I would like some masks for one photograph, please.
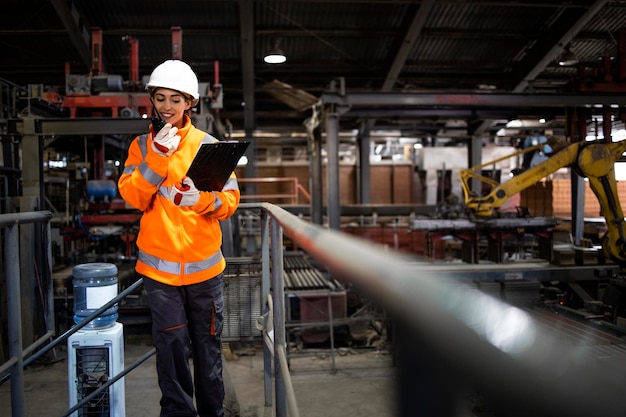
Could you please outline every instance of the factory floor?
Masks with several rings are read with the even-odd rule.
[[[391,355],[385,346],[361,348],[338,347],[334,350],[322,348],[311,349],[303,348],[289,354],[288,358],[291,372],[291,378],[300,415],[308,417],[342,416],[347,417],[389,416],[394,414],[394,371]],[[265,406],[263,355],[263,344],[259,342],[224,343],[225,379],[227,384],[226,417],[268,417],[276,415],[273,406]],[[49,359],[45,363],[28,366],[24,374],[25,400],[25,414],[21,417],[64,416],[69,408],[68,379],[68,363],[65,347],[57,347],[56,358]],[[160,393],[157,384],[154,354],[124,377],[125,395],[125,415],[129,417],[157,417],[160,411],[159,404]],[[125,367],[129,367],[151,350],[150,340],[144,336],[124,333],[124,357]],[[11,403],[10,380],[0,386],[0,416],[12,416]]]
[[[291,417],[332,417],[389,417],[398,416],[397,409],[400,399],[398,379],[406,380],[405,366],[395,366],[392,344],[382,338],[378,341],[367,342],[366,347],[348,346],[343,343],[337,343],[334,350],[317,344],[315,348],[297,343],[290,344],[288,360],[298,413],[287,413]],[[227,390],[225,405],[227,412],[225,417],[275,417],[276,413],[273,404],[265,405],[263,344],[259,341],[224,343],[224,374]],[[50,352],[47,357],[26,368],[24,372],[24,412],[18,417],[65,417],[70,407],[68,383],[68,356],[64,345],[59,345],[54,352]],[[623,334],[617,334],[607,329],[565,314],[555,314],[549,309],[537,307],[524,309],[533,316],[539,326],[551,329],[557,339],[580,345],[580,352],[601,358],[603,362],[611,361],[610,369],[621,375],[626,371],[623,359],[626,352]],[[159,393],[155,369],[155,358],[153,354],[124,377],[123,415],[130,417],[159,417]],[[151,338],[129,327],[123,329],[124,367],[130,368],[152,351]],[[491,417],[505,414],[494,414],[488,405],[481,402],[481,398],[472,396],[466,411],[454,417]],[[11,408],[11,381],[0,384],[0,417],[17,416]],[[121,414],[87,413],[83,417],[113,417]],[[447,384],[439,384],[433,379],[433,384],[444,388]]]

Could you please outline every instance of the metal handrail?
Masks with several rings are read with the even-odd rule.
[[[26,348],[22,346],[22,329],[20,285],[21,277],[19,266],[20,258],[18,247],[18,224],[46,223],[47,235],[46,263],[50,265],[51,250],[50,227],[49,223],[52,218],[52,213],[47,211],[38,212],[12,213],[0,215],[0,225],[6,228],[4,243],[5,250],[6,264],[9,335],[9,358],[4,364],[0,365],[0,384],[11,379],[11,403],[12,417],[22,417],[25,413],[24,377],[23,369],[63,342],[114,305],[121,301],[129,294],[143,284],[143,279],[139,279],[129,287],[61,335],[37,350],[40,346],[54,335],[54,312],[47,312],[53,319],[46,320],[47,332]],[[152,349],[130,367],[125,369],[88,396],[76,403],[64,416],[67,416],[84,405],[90,400],[116,382],[156,352]],[[53,300],[52,287],[48,286],[47,299]]]
[[[415,257],[384,249],[373,243],[307,222],[278,206],[267,203],[252,204],[244,203],[239,208],[261,211],[262,299],[271,294],[274,353],[279,362],[274,368],[275,417],[287,417],[293,401],[289,375],[282,357],[286,346],[283,265],[283,235],[288,236],[303,250],[328,268],[338,280],[353,284],[372,300],[388,311],[407,333],[403,340],[416,341],[415,345],[405,346],[405,352],[416,354],[405,366],[399,366],[399,370],[417,379],[412,396],[401,396],[401,401],[430,401],[448,399],[450,404],[463,399],[467,386],[480,387],[481,393],[490,403],[513,415],[585,417],[601,412],[604,417],[621,417],[626,414],[626,398],[622,395],[626,375],[616,374],[619,370],[580,352],[584,347],[560,339],[543,327],[524,311],[480,291],[475,287],[447,277],[441,271],[424,267]],[[23,415],[22,349],[10,351],[17,359],[13,366],[15,370],[17,402],[12,402],[14,417]],[[271,403],[269,350],[264,349],[266,406]],[[20,279],[15,263],[19,256],[7,247],[7,270]],[[423,416],[457,416],[421,404]],[[433,387],[433,374],[445,371],[446,385]],[[9,222],[42,221],[39,217],[12,218]],[[18,236],[14,226],[9,227],[5,239],[13,239]],[[428,387],[434,398],[426,398],[418,387]],[[14,279],[10,279],[9,294],[16,290]]]
[[[445,397],[449,403],[463,399],[467,386],[480,387],[481,393],[490,403],[513,415],[585,417],[601,411],[603,416],[620,417],[626,415],[626,399],[622,394],[626,381],[626,375],[616,375],[617,370],[589,357],[581,357],[581,347],[562,340],[536,322],[527,312],[480,291],[474,286],[454,280],[431,268],[427,270],[414,257],[386,250],[370,242],[307,222],[272,204],[261,203],[257,205],[242,204],[241,208],[261,210],[276,242],[272,241],[272,274],[274,313],[274,341],[276,350],[285,343],[283,312],[282,269],[276,258],[281,253],[282,233],[289,237],[308,254],[325,265],[339,280],[353,284],[385,309],[409,334],[402,340],[417,341],[416,345],[405,346],[404,352],[416,352],[407,365],[417,363],[418,367],[400,366],[402,372],[410,373],[417,387],[439,388],[431,398],[417,397],[422,394],[418,388],[407,401],[441,401]],[[445,371],[451,385],[432,387],[434,374]],[[277,390],[277,417],[285,416],[284,393]],[[450,415],[423,405],[422,416]],[[262,255],[265,264],[270,256],[266,248]],[[428,357],[419,357],[418,352],[428,352]],[[262,238],[262,245],[269,245],[268,238]],[[266,229],[262,236],[270,235]]]
[[[13,213],[0,215],[0,225],[5,228],[4,242],[6,269],[7,317],[8,315],[9,359],[2,368],[3,372],[5,368],[9,370],[11,377],[11,393],[12,415],[18,417],[24,416],[24,382],[23,365],[25,352],[23,347],[20,286],[20,262],[18,225],[22,224],[45,223],[46,227],[47,259],[51,253],[51,237],[49,222],[52,217],[52,213],[48,211]],[[50,337],[54,330],[54,315],[52,303],[48,303],[50,308],[46,312],[46,334],[25,349],[28,352]],[[46,300],[50,301],[53,297],[51,288],[47,289]],[[51,264],[47,264],[51,270]]]
[[[274,361],[280,368],[280,373],[284,376],[285,384],[285,389],[289,413],[290,417],[299,417],[299,410],[297,405],[297,401],[290,375],[286,352],[285,344],[279,342],[277,349],[273,351],[269,351]],[[271,348],[273,346],[274,342],[272,335],[272,326],[268,324],[274,321],[274,317],[272,296],[267,297],[268,312],[267,319],[261,326],[263,329],[263,339],[266,345]],[[278,354],[278,359],[274,356]]]
[[[37,351],[27,359],[23,361],[23,367],[26,367],[65,341],[71,336],[94,320],[111,307],[124,299],[136,289],[143,285],[143,280],[141,277],[130,286],[87,316],[83,318],[80,322],[74,325],[64,333]],[[10,374],[5,374],[0,377],[0,384],[4,383],[10,376]]]

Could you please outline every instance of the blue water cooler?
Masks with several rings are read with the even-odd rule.
[[[124,370],[124,358],[123,325],[118,322],[117,303],[68,338],[68,382],[70,407],[73,407]],[[78,324],[117,296],[118,292],[117,274],[118,270],[117,265],[106,263],[88,263],[75,266],[73,270],[74,304],[74,322]],[[125,398],[124,379],[121,378],[75,411],[71,417],[125,417]]]
[[[77,264],[73,269],[74,315],[73,320],[77,324],[103,306],[118,295],[118,282],[117,277],[118,269],[115,264],[107,263],[97,263]],[[114,324],[118,317],[117,308],[117,303],[89,323],[82,329],[100,329],[108,327]]]

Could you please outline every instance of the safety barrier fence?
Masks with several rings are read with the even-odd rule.
[[[261,219],[262,296],[268,300],[264,326],[264,371],[265,405],[273,405],[275,417],[295,417],[299,414],[286,360],[285,305],[283,270],[283,236],[287,236],[309,255],[326,266],[337,279],[356,286],[381,307],[387,309],[396,327],[400,389],[398,412],[399,416],[456,417],[462,415],[467,393],[476,388],[500,412],[513,416],[549,416],[586,417],[600,413],[605,417],[626,416],[626,399],[622,394],[626,381],[626,373],[617,372],[623,367],[588,354],[583,347],[562,339],[537,322],[523,310],[479,291],[476,287],[447,277],[432,264],[418,262],[415,257],[383,249],[378,245],[307,222],[270,203],[244,204],[240,208],[258,211]],[[28,364],[20,347],[11,349],[11,373],[14,417],[23,415],[23,384],[22,367]],[[15,218],[0,217],[0,223],[6,227],[5,244],[8,260],[20,258],[9,247],[16,241]],[[14,298],[19,288],[19,270],[14,262],[8,262],[6,268],[11,294]],[[137,282],[94,313],[94,317],[103,312],[142,282]],[[44,351],[68,335],[64,334],[39,352]],[[19,305],[11,304],[13,319],[19,310]],[[43,221],[49,214],[36,214],[34,220]],[[18,221],[32,221],[31,214]],[[86,317],[83,322],[88,323],[93,317]]]

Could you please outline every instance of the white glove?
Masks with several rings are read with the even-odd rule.
[[[174,185],[171,190],[170,194],[170,198],[174,205],[179,206],[191,206],[195,205],[198,201],[200,197],[200,191],[196,187],[192,179],[186,176],[182,181]]]
[[[177,127],[172,127],[171,123],[167,123],[157,134],[153,139],[151,144],[153,151],[162,156],[169,156],[174,153],[177,149],[180,142],[181,138],[177,133],[178,129]]]

